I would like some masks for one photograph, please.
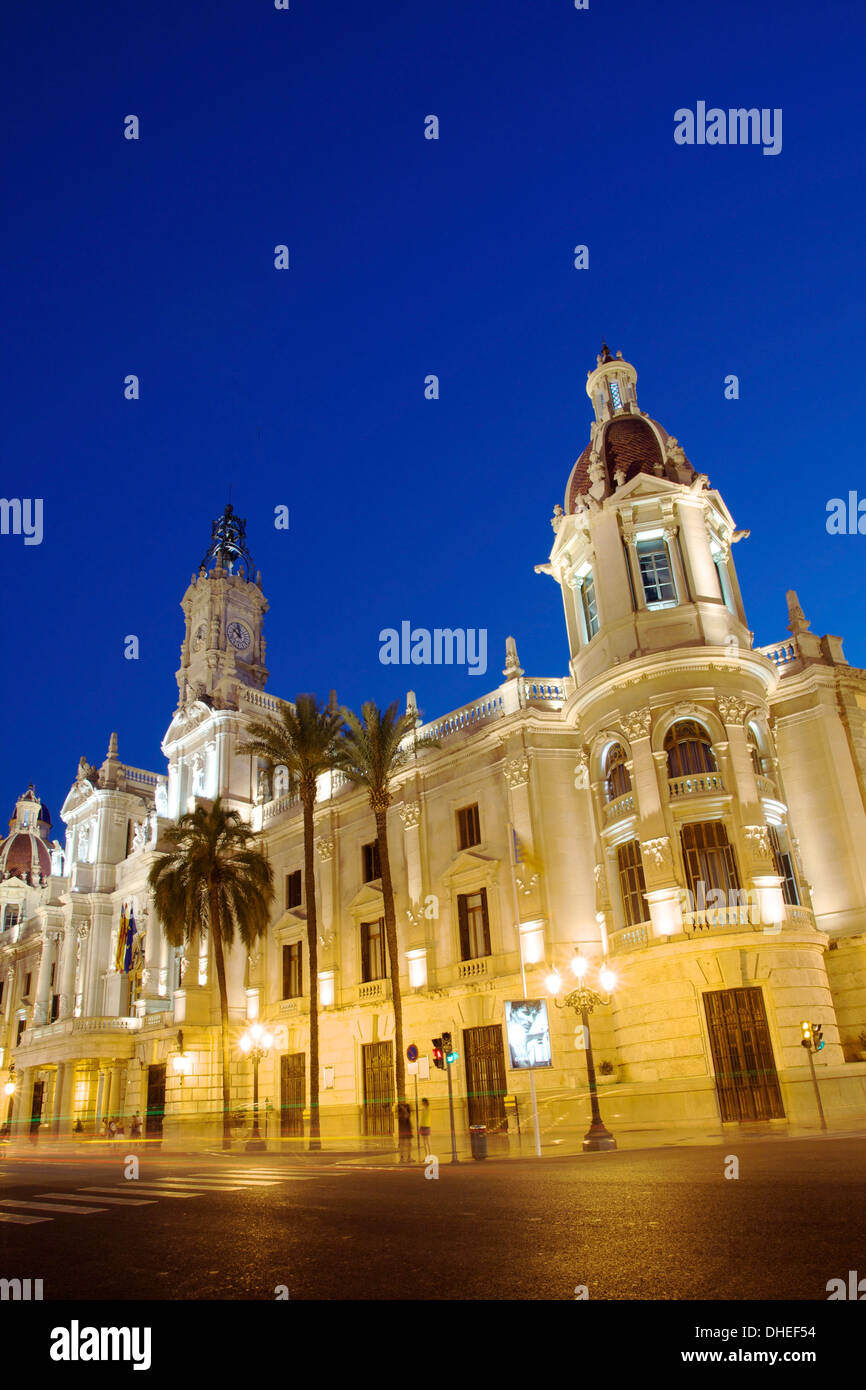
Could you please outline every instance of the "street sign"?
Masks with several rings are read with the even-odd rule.
[[[413,1076],[418,1076],[419,1065],[417,1061],[410,1061],[408,1062],[407,1069],[408,1075]]]
[[[407,1057],[408,1061],[413,1063],[417,1061],[419,1055],[417,1046],[414,1044],[410,1044],[407,1049]]]

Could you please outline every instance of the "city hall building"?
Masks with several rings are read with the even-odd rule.
[[[567,675],[527,676],[509,638],[501,682],[484,696],[419,728],[439,741],[396,775],[388,828],[396,897],[405,1042],[418,1045],[423,1070],[434,1037],[452,1032],[458,1127],[530,1130],[530,1076],[534,1077],[544,1141],[585,1129],[589,1116],[584,1027],[573,1008],[562,1006],[576,949],[589,961],[588,982],[604,996],[591,1015],[593,1050],[608,1127],[818,1122],[802,1021],[821,1025],[825,1046],[814,1058],[826,1112],[837,1120],[866,1114],[866,672],[848,666],[839,637],[814,635],[793,591],[788,594],[788,636],[755,648],[737,578],[733,547],[743,537],[719,493],[660,424],[638,408],[635,367],[604,349],[585,384],[596,418],[554,513],[545,600],[563,611]],[[393,1132],[394,1028],[374,820],[366,792],[334,773],[321,777],[315,816],[316,889],[319,909],[318,980],[309,980],[301,807],[282,768],[270,772],[237,751],[249,723],[278,708],[266,685],[264,621],[268,605],[246,549],[243,526],[228,507],[182,600],[184,626],[178,702],[152,770],[123,764],[113,733],[99,768],[82,759],[61,811],[62,842],[33,788],[20,797],[0,854],[0,1080],[14,1087],[6,1114],[16,1143],[32,1135],[97,1133],[103,1117],[143,1113],[149,1137],[217,1139],[221,1101],[219,1003],[213,959],[168,946],[146,884],[170,823],[199,799],[220,796],[259,832],[278,885],[270,931],[251,955],[236,945],[227,962],[232,1038],[231,1094],[238,1137],[249,1131],[253,1067],[237,1044],[250,1019],[266,1020],[275,1043],[260,1067],[260,1098],[273,1145],[303,1136],[308,1090],[310,989],[319,996],[322,1136],[352,1142]],[[550,1065],[529,1071],[509,1045],[505,1006],[524,998],[547,1001]],[[431,1100],[436,1150],[447,1148],[447,1075],[432,1066],[420,1089]],[[135,951],[118,951],[118,932],[133,914]],[[604,963],[617,977],[610,992],[597,982]],[[547,984],[554,969],[564,982],[557,1000]],[[546,1059],[542,1028],[530,1056]]]

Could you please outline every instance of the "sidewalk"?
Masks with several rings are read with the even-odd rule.
[[[396,1147],[379,1140],[375,1146],[323,1138],[321,1150],[313,1151],[299,1147],[299,1140],[269,1139],[267,1151],[247,1154],[243,1140],[234,1140],[231,1150],[223,1150],[211,1139],[195,1144],[187,1140],[178,1143],[103,1139],[74,1140],[70,1137],[41,1136],[35,1144],[26,1139],[0,1143],[0,1159],[34,1160],[65,1157],[98,1158],[134,1153],[141,1157],[153,1154],[195,1158],[243,1159],[249,1162],[320,1164],[362,1168],[400,1167]],[[815,1138],[866,1138],[866,1119],[856,1128],[849,1122],[830,1122],[826,1132],[817,1127],[776,1122],[704,1127],[615,1127],[617,1152],[663,1148],[738,1146],[768,1139],[779,1141]],[[537,1161],[534,1136],[530,1133],[489,1136],[487,1162]],[[583,1157],[583,1129],[542,1136],[542,1159]],[[441,1163],[451,1160],[450,1134],[437,1134],[432,1148]],[[469,1135],[457,1134],[457,1155],[461,1162],[472,1162]],[[418,1142],[413,1140],[413,1163],[423,1162],[425,1155],[418,1156]]]

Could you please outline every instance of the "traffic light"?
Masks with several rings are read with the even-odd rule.
[[[444,1069],[445,1065],[443,1050],[443,1038],[439,1037],[432,1040],[433,1056],[434,1065],[440,1069]]]
[[[823,1038],[823,1025],[816,1023],[812,1023],[811,1030],[814,1049],[816,1051],[821,1050],[825,1044]]]
[[[812,1025],[807,1021],[802,1021],[801,1026],[802,1035],[801,1044],[802,1046],[811,1050],[813,1044],[812,1033]]]
[[[442,1036],[442,1043],[446,1061],[450,1065],[458,1060],[459,1054],[453,1050],[452,1041],[452,1035],[448,1032],[444,1032]]]

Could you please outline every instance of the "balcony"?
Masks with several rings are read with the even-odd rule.
[[[761,797],[765,797],[775,801],[779,801],[779,793],[773,780],[765,775],[757,775],[756,780],[759,793]]]
[[[629,792],[606,804],[604,811],[605,825],[609,825],[635,812],[634,796],[633,792]]]
[[[459,962],[457,969],[458,979],[462,981],[470,981],[488,976],[490,967],[490,957],[483,957]]]
[[[382,1002],[390,997],[390,981],[386,979],[364,982],[358,986],[358,1003]]]
[[[717,772],[703,772],[668,779],[669,799],[674,800],[680,800],[691,796],[712,794],[717,795],[725,791],[721,775]]]
[[[711,908],[683,914],[683,932],[669,936],[655,936],[649,922],[612,933],[609,939],[609,950],[612,955],[638,949],[702,939],[708,933],[733,933],[749,931],[760,935],[777,936],[786,928],[794,929],[815,926],[813,913],[808,909],[799,905],[786,905],[782,923],[762,924],[756,904],[745,903],[739,906],[724,908]]]

